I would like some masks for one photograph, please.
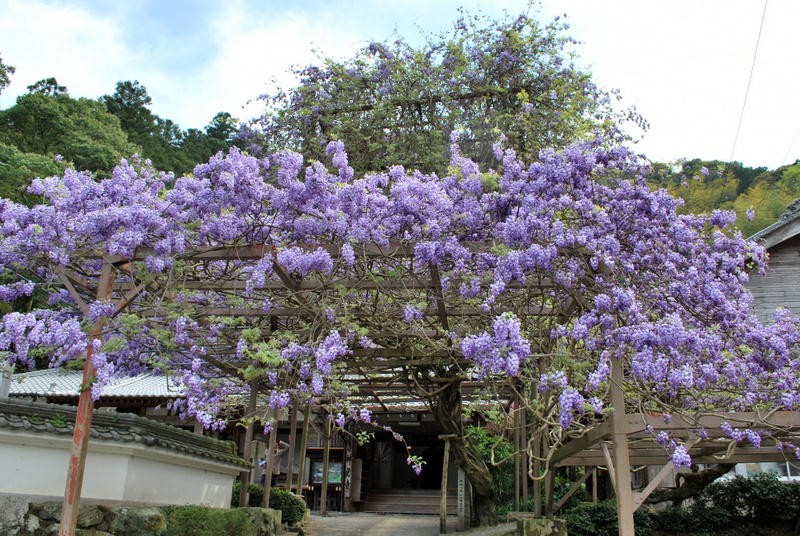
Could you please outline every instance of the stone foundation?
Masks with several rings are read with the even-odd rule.
[[[83,504],[79,509],[76,536],[162,536],[167,528],[167,516],[163,507],[136,508],[123,506],[114,507]],[[0,498],[0,536],[54,536],[58,534],[62,506],[60,502],[34,503],[20,497],[6,496]],[[241,536],[278,536],[284,532],[284,527],[281,522],[281,511],[258,508],[244,508],[253,522],[253,532]]]
[[[554,519],[536,518],[527,513],[519,512],[508,513],[509,519],[517,519],[517,534],[520,536],[568,536],[566,522],[559,519]]]

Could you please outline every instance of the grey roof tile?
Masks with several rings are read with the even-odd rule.
[[[10,390],[10,396],[32,396],[75,397],[79,396],[83,376],[83,372],[79,370],[66,370],[58,368],[21,373],[13,375]],[[150,372],[127,378],[112,378],[104,389],[102,396],[110,398],[176,398],[181,396],[181,391],[170,378]]]
[[[105,412],[94,412],[92,419],[92,427],[89,435],[95,439],[130,443],[137,442],[149,447],[166,449],[194,456],[206,458],[243,468],[249,468],[250,464],[237,456],[233,442],[217,440],[131,414],[112,414]],[[76,408],[72,406],[50,404],[14,399],[0,399],[0,428],[14,432],[23,430],[36,433],[60,435],[73,435]],[[66,421],[65,425],[56,424],[61,421]]]

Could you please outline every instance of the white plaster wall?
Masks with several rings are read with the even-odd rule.
[[[215,507],[229,507],[233,482],[240,469],[198,457],[188,456],[170,450],[116,442],[115,441],[90,441],[81,496],[83,500],[103,504],[155,505],[168,504],[204,504]],[[55,499],[64,496],[72,438],[68,436],[52,436],[48,434],[0,430],[0,493]]]
[[[181,459],[176,456],[166,456],[161,460],[157,460],[140,457],[131,458],[129,471],[126,476],[124,498],[127,503],[144,495],[157,504],[202,504],[214,507],[225,508],[230,506],[232,486],[236,473],[223,474],[216,470],[209,464],[200,460],[190,460],[195,462],[194,466],[185,465],[186,458]]]

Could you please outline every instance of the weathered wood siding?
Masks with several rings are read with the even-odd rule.
[[[752,311],[763,321],[772,321],[774,310],[780,307],[788,309],[800,317],[800,237],[794,237],[771,248],[767,276],[762,276],[755,272],[750,274],[750,281],[748,285],[754,296]]]

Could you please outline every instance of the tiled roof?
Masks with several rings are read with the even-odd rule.
[[[10,396],[39,396],[62,397],[78,397],[84,373],[80,370],[48,369],[13,375],[10,387]],[[181,396],[181,392],[168,377],[161,375],[156,375],[151,372],[127,378],[117,378],[111,379],[103,391],[102,397],[115,398],[175,398]]]
[[[230,441],[223,441],[197,434],[131,414],[122,414],[102,412],[95,412],[93,416],[90,437],[95,440],[118,441],[122,443],[138,443],[148,447],[172,450],[188,455],[209,459],[243,468],[249,468],[250,464],[237,456],[234,443]],[[41,403],[23,400],[7,399],[0,399],[0,428],[11,432],[22,431],[46,434],[72,436],[77,408],[71,406]]]
[[[748,239],[756,242],[768,249],[800,234],[800,198],[794,200],[787,208],[783,215],[774,223],[751,236]]]

